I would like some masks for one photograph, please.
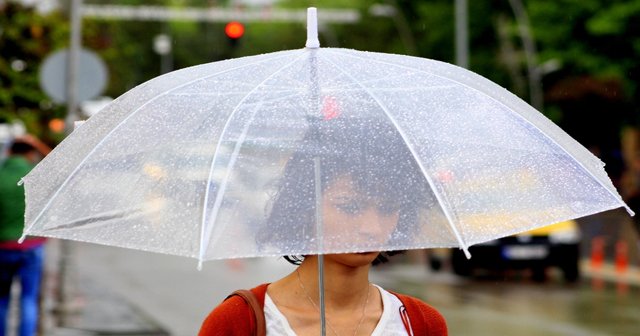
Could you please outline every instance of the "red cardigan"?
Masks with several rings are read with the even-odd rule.
[[[198,335],[201,336],[245,336],[250,335],[255,326],[255,322],[252,311],[242,298],[238,296],[234,296],[223,302],[208,315],[203,324]],[[443,317],[437,310],[416,298],[400,294],[392,293],[398,297],[406,308],[414,335],[419,336],[425,335],[432,336],[448,336],[446,323]],[[264,300],[268,284],[263,284],[251,290],[256,296],[261,306],[264,306]]]

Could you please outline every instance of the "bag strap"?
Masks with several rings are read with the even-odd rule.
[[[265,320],[263,307],[259,303],[254,293],[249,290],[241,289],[242,290],[237,290],[228,296],[225,300],[235,295],[240,296],[250,307],[253,313],[256,329],[254,335],[257,336],[266,336],[266,324]]]

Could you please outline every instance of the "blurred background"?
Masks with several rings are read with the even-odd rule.
[[[0,146],[6,145],[12,137],[31,132],[54,148],[69,133],[73,121],[86,119],[126,91],[163,73],[203,63],[305,46],[305,8],[318,6],[321,46],[413,55],[458,64],[491,79],[531,104],[598,156],[626,202],[637,212],[640,208],[640,61],[640,0],[426,0],[422,1],[372,0],[279,1],[275,0],[0,0]],[[470,248],[474,257],[468,261],[452,250],[411,251],[374,270],[371,279],[389,288],[416,295],[440,309],[448,320],[452,335],[635,335],[640,324],[639,223],[621,210],[615,210]],[[43,286],[41,334],[47,335],[194,335],[207,312],[233,290],[276,279],[292,269],[282,260],[245,260],[207,263],[201,273],[191,260],[84,244],[52,241],[48,244],[47,273]],[[70,81],[76,82],[78,93],[70,97],[66,87]],[[76,52],[76,65],[68,66],[67,56]]]

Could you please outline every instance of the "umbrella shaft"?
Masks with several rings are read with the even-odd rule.
[[[319,288],[319,301],[320,311],[321,333],[322,336],[326,335],[326,321],[325,312],[324,289],[324,261],[323,255],[318,255],[318,266]]]
[[[322,227],[323,220],[322,211],[322,199],[321,176],[320,158],[316,157],[314,160],[314,166],[316,209],[315,213],[316,221],[318,248],[319,252],[323,246],[322,233],[323,232]],[[319,253],[318,256],[318,275],[320,315],[321,329],[321,334],[322,336],[326,335],[325,302],[324,299],[324,260],[323,255]]]

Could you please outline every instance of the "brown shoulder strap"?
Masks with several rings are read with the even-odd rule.
[[[256,328],[254,336],[266,336],[266,326],[263,308],[259,303],[255,295],[250,290],[240,289],[242,290],[237,290],[227,297],[227,299],[235,295],[242,297],[247,304],[249,305],[253,312],[255,320]]]

